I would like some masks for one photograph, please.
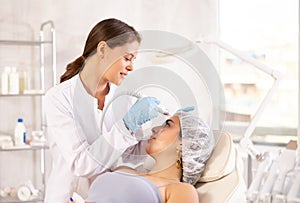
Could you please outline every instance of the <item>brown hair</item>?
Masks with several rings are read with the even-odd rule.
[[[129,42],[137,41],[140,43],[141,39],[140,35],[134,28],[117,19],[111,18],[102,21],[96,24],[90,32],[87,38],[82,56],[79,57],[75,60],[67,65],[65,73],[60,77],[60,83],[61,83],[69,79],[78,74],[80,70],[84,64],[86,58],[95,53],[97,46],[100,41],[105,41],[110,48],[114,48],[118,46],[121,46]]]

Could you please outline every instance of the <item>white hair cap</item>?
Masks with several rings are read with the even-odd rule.
[[[175,114],[179,116],[181,128],[181,133],[180,135],[182,139],[182,163],[183,171],[182,178],[183,182],[186,182],[195,185],[199,179],[201,175],[204,170],[206,161],[208,160],[214,147],[215,142],[214,137],[210,128],[199,116],[195,116],[187,112],[180,111]]]

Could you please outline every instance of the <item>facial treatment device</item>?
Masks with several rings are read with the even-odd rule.
[[[126,95],[130,96],[135,97],[138,99],[140,99],[147,96],[141,94],[138,92],[137,92],[126,91],[122,92],[115,94],[113,98],[109,101],[103,111],[103,113],[100,122],[100,126],[101,134],[102,132],[104,117],[108,108],[111,104],[114,101],[118,98],[122,96],[126,96]],[[166,116],[170,116],[169,110],[163,106],[162,105],[158,105],[158,112]]]
[[[264,155],[264,159],[261,164],[260,164],[256,173],[256,175],[251,184],[247,192],[247,200],[251,201],[255,201],[259,192],[261,183],[262,183],[263,178],[270,167],[272,163],[272,158],[273,158],[271,153],[267,153]]]
[[[157,108],[158,108],[158,112],[164,115],[169,116],[170,116],[169,110],[163,106],[162,105],[158,105]],[[125,92],[122,94],[126,94],[132,96],[133,96],[139,99],[146,97],[148,96],[144,95],[143,95],[137,92]],[[115,96],[118,97],[118,95]]]

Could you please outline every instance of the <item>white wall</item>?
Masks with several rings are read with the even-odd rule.
[[[81,54],[88,33],[93,26],[98,22],[106,18],[111,17],[118,18],[133,26],[138,30],[147,30],[151,29],[169,31],[182,35],[192,40],[196,40],[202,35],[211,35],[215,36],[217,31],[217,21],[216,8],[217,0],[212,1],[202,0],[189,0],[185,1],[179,0],[167,0],[161,1],[157,0],[149,1],[130,0],[122,1],[103,1],[99,0],[79,1],[66,0],[62,1],[54,0],[46,0],[42,1],[36,0],[28,0],[24,1],[12,0],[0,0],[0,23],[1,29],[0,33],[6,32],[6,27],[2,25],[9,23],[15,25],[26,24],[31,28],[36,39],[38,39],[38,33],[41,23],[48,20],[54,20],[57,37],[57,56],[58,74],[62,73],[66,64]],[[18,32],[18,27],[13,25],[12,32]]]
[[[98,22],[109,17],[113,17],[118,18],[133,26],[138,30],[162,30],[176,33],[185,37],[191,40],[197,40],[201,35],[218,36],[217,22],[218,0],[153,0],[149,1],[143,0],[132,0],[120,1],[112,0],[108,1],[100,0],[90,0],[86,1],[76,0],[22,0],[0,0],[0,39],[38,39],[40,24],[48,20],[52,20],[55,25],[57,40],[57,79],[63,73],[67,64],[81,55],[86,38],[91,28]],[[32,130],[39,127],[39,111],[34,109],[39,102],[29,98],[25,99],[1,97],[0,104],[1,108],[0,127],[0,133],[12,133],[17,117],[20,116],[25,117],[25,124]],[[12,175],[8,168],[20,168],[19,164],[22,162],[22,170],[28,171],[24,174],[33,174],[37,173],[31,167],[32,154],[27,155],[23,153],[18,153],[12,154],[7,152],[0,154],[0,187],[10,184],[18,184],[24,175],[20,173]],[[6,48],[0,48],[0,67],[5,65],[16,64],[20,61],[24,62],[26,66],[32,66],[38,68],[38,49],[28,48],[24,50],[4,46]],[[205,50],[211,58],[215,58],[214,50],[207,48]],[[13,166],[6,164],[3,162],[8,162]],[[50,68],[49,64],[46,68]]]

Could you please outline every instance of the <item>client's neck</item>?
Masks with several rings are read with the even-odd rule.
[[[177,168],[176,163],[178,159],[177,147],[180,143],[180,139],[176,139],[172,144],[160,152],[154,154],[150,154],[155,161],[155,163],[151,170],[150,169],[149,175],[153,176],[162,177],[166,177],[174,179],[179,181],[181,176],[181,167]]]
[[[177,168],[176,163],[175,163],[170,166],[166,168],[159,170],[155,170],[155,165],[153,168],[148,174],[151,176],[161,178],[177,181],[180,181],[182,175],[182,171],[181,168]]]

